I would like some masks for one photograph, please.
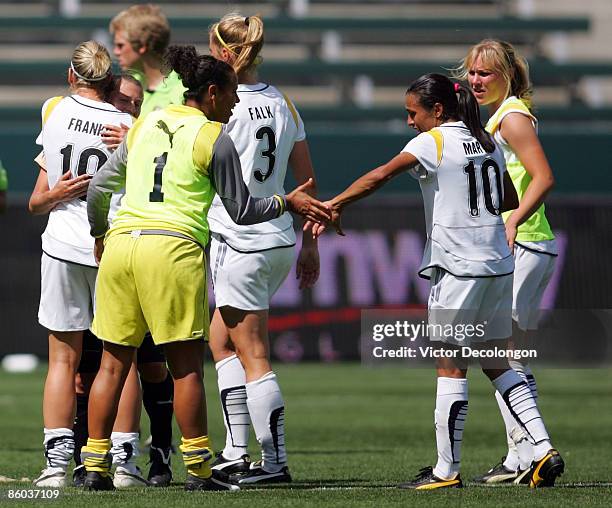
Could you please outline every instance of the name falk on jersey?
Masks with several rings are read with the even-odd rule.
[[[72,117],[69,122],[68,129],[74,131],[97,136],[100,136],[102,131],[104,127],[104,124]]]
[[[270,118],[274,118],[274,116],[271,107],[268,105],[264,106],[257,106],[249,107],[248,110],[251,120],[258,120]]]

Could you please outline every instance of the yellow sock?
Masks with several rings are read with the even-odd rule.
[[[100,473],[104,477],[108,476],[111,465],[111,458],[109,452],[111,448],[112,444],[110,439],[96,439],[88,438],[87,445],[81,448],[81,457],[87,471],[92,471]]]
[[[200,436],[200,437],[189,439],[183,437],[180,447],[185,465],[189,474],[201,478],[209,478],[212,473],[210,466],[210,462],[213,456],[212,448],[208,436]]]

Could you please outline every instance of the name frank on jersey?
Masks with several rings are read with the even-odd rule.
[[[98,123],[86,120],[85,121],[77,118],[72,117],[69,122],[68,129],[83,133],[97,136],[101,135],[102,130],[104,126],[102,123]]]

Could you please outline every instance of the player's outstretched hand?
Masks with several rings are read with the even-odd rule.
[[[300,279],[299,289],[310,288],[314,286],[318,279],[320,271],[320,262],[318,250],[315,243],[311,246],[303,246],[298,256],[296,267],[296,279]]]
[[[346,236],[342,229],[341,222],[341,211],[339,207],[333,204],[333,200],[322,203],[330,210],[331,218],[325,223],[318,223],[311,221],[306,222],[303,227],[303,231],[307,231],[310,230],[313,238],[317,238],[322,235],[325,230],[327,229],[328,225],[334,228],[337,234],[341,236]]]
[[[102,140],[107,146],[111,150],[115,150],[121,143],[125,137],[129,129],[127,125],[122,124],[119,126],[107,124],[101,134]]]
[[[316,223],[320,223],[331,219],[331,215],[329,210],[323,203],[312,197],[306,191],[313,187],[313,180],[309,179],[308,181],[301,185],[285,196],[289,209],[308,220]]]
[[[97,263],[99,266],[104,250],[104,237],[100,237],[95,239],[94,250],[94,256]]]
[[[68,201],[86,195],[91,177],[86,174],[77,176],[73,178],[71,171],[68,171],[62,175],[52,190],[55,195],[56,202]]]

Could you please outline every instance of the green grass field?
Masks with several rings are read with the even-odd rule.
[[[179,456],[174,457],[175,484],[170,489],[147,489],[117,492],[85,493],[73,488],[64,489],[57,500],[20,501],[7,499],[8,490],[32,488],[26,481],[0,483],[0,506],[15,506],[47,503],[57,506],[163,506],[200,507],[207,502],[220,506],[439,506],[447,503],[453,506],[612,506],[612,370],[537,370],[537,376],[542,410],[555,443],[566,459],[566,472],[556,488],[533,491],[520,487],[480,487],[468,485],[462,490],[427,492],[411,492],[394,489],[395,484],[413,476],[419,468],[435,462],[433,418],[435,379],[433,371],[393,367],[371,369],[355,364],[277,366],[286,404],[287,440],[293,484],[279,487],[244,490],[238,493],[186,493],[181,489],[185,471]],[[41,401],[44,369],[30,374],[0,374],[0,476],[17,479],[35,477],[43,465]],[[482,373],[475,370],[470,374],[470,407],[464,439],[462,477],[466,480],[488,468],[504,454],[505,446],[501,420],[489,384]],[[221,448],[223,435],[214,369],[207,364],[210,433],[216,446]],[[143,435],[147,435],[147,417],[143,415]],[[141,466],[146,470],[146,459],[143,455]]]

